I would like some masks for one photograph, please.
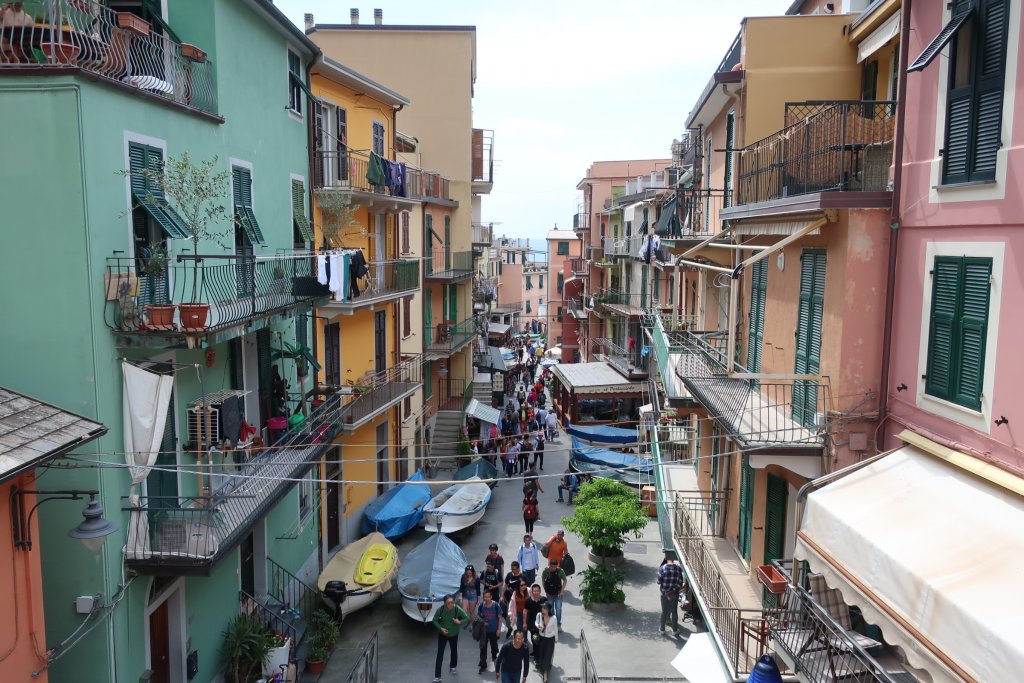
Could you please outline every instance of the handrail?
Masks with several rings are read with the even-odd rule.
[[[268,600],[275,600],[280,610],[298,609],[304,619],[309,623],[313,614],[320,606],[320,600],[318,591],[304,582],[278,563],[268,556],[267,561],[267,576]]]

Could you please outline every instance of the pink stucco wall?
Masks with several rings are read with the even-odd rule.
[[[1003,145],[1000,154],[1006,167],[995,184],[965,188],[934,190],[933,164],[942,141],[937,139],[937,110],[940,106],[940,79],[949,62],[941,56],[924,70],[907,76],[907,122],[900,237],[893,326],[892,363],[889,378],[890,417],[885,426],[887,448],[899,445],[894,435],[908,427],[920,433],[1024,475],[1024,451],[1017,444],[1024,432],[1024,421],[1019,392],[1024,383],[1024,365],[1019,349],[1024,332],[1020,303],[1024,298],[1024,272],[1020,269],[1024,258],[1024,94],[1018,83],[1024,71],[1024,53],[1018,49],[1022,29],[1020,3],[1013,2],[1010,19],[1007,70],[1016,85],[1004,90]],[[986,347],[986,360],[995,362],[994,380],[983,387],[983,415],[969,415],[965,411],[939,410],[920,396],[924,386],[920,377],[921,347],[927,343],[927,317],[923,311],[925,295],[931,285],[928,251],[949,243],[963,244],[962,250],[984,242],[1002,249],[1003,273],[990,291],[993,302],[998,301],[998,316],[990,313],[989,326],[996,325],[995,348]],[[912,59],[937,32],[945,19],[944,3],[914,3],[908,52]],[[1009,424],[994,425],[995,418],[1008,417]]]

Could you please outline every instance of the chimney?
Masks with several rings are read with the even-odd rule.
[[[305,13],[304,16],[304,24],[306,30],[310,30],[315,27],[314,16],[312,13]]]
[[[359,25],[359,8],[350,8],[350,20],[352,25]]]
[[[378,9],[374,9],[374,23],[378,26],[382,25],[382,9],[376,8]]]

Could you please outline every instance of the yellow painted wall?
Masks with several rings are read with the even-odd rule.
[[[377,480],[376,451],[376,430],[383,418],[379,418],[357,429],[353,434],[341,436],[334,441],[341,447],[343,466],[343,475],[348,482],[373,482]],[[365,483],[350,483],[343,486],[343,496],[345,503],[345,514],[346,518],[359,511],[362,506],[377,495],[377,488],[375,484]]]
[[[393,110],[391,105],[376,99],[370,94],[355,90],[331,79],[328,73],[313,72],[311,80],[311,89],[316,96],[327,104],[339,106],[346,110],[347,116],[348,145],[350,149],[368,154],[372,146],[372,126],[374,121],[378,121],[385,126],[385,156],[392,159],[393,145]],[[332,137],[336,131],[330,130]]]

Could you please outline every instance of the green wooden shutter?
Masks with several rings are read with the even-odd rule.
[[[130,177],[130,185],[132,193],[137,198],[146,196],[147,183],[147,179],[143,172],[146,170],[147,156],[145,148],[141,145],[129,144],[129,151]]]
[[[455,322],[459,322],[458,311],[458,284],[449,284],[449,319]]]
[[[557,291],[560,295],[563,291],[564,287],[564,274],[560,272],[557,276]]]
[[[305,191],[303,182],[298,180],[292,180],[292,205],[293,219],[299,232],[306,241],[312,242],[314,238],[310,223],[305,213]]]
[[[641,267],[641,286],[640,307],[642,308],[647,306],[648,283],[648,266],[645,265]]]
[[[452,266],[451,239],[451,220],[450,216],[444,216],[444,238],[445,260],[445,270],[447,271],[451,270]]]
[[[544,286],[544,278],[543,274],[539,274],[538,277],[538,288],[543,290]]]
[[[722,435],[721,430],[718,424],[714,423],[712,432],[711,455],[711,490],[712,494],[718,493],[724,488],[720,479],[720,473],[725,469],[720,465],[721,455],[721,439]],[[711,501],[709,512],[709,519],[712,530],[716,530],[719,512],[718,505],[718,497],[713,495]]]
[[[137,144],[129,144],[130,186],[134,201],[145,209],[170,238],[187,238],[190,234],[185,222],[168,204],[161,184],[152,180],[150,176],[163,173],[163,154],[161,149]]]
[[[826,251],[819,249],[805,249],[801,256],[801,274],[794,370],[795,374],[818,374],[820,370],[820,357],[825,279]],[[818,387],[815,381],[793,381],[792,418],[806,427],[812,427],[818,403]]]
[[[727,113],[726,126],[726,143],[725,162],[724,179],[723,206],[727,207],[731,206],[732,194],[733,168],[733,155],[731,151],[734,144],[735,113],[731,111]]]
[[[424,323],[425,335],[424,346],[430,346],[432,342],[433,323],[432,322],[432,292],[430,288],[426,288],[424,291]]]
[[[754,263],[752,269],[750,311],[748,325],[748,343],[746,363],[747,370],[752,373],[761,372],[761,368],[767,281],[767,261],[763,259]]]
[[[990,180],[995,178],[997,152],[1001,145],[1001,122],[1003,103],[1009,0],[987,0],[981,9],[978,36],[976,40],[980,41],[977,63],[977,84],[975,88],[976,106],[973,129],[973,152],[971,180]]]
[[[264,245],[265,241],[253,210],[252,193],[252,180],[250,171],[245,168],[233,167],[232,172],[233,183],[232,183],[234,207],[235,213],[251,243]]]
[[[958,334],[958,364],[954,399],[957,403],[980,410],[983,390],[985,352],[990,292],[991,268],[991,260],[967,258],[964,264],[961,313]]]
[[[750,560],[751,540],[755,475],[753,468],[749,465],[749,456],[744,455],[741,467],[739,502],[738,550],[745,559]]]
[[[434,376],[433,371],[433,361],[429,361],[424,364],[423,373],[424,383],[423,381],[424,399],[428,400],[432,397]]]
[[[786,481],[769,473],[767,480],[765,530],[764,549],[764,562],[782,558],[785,551],[785,525],[788,488]]]
[[[948,400],[952,398],[951,386],[954,345],[954,330],[959,300],[959,286],[961,258],[936,258],[932,274],[932,296],[925,390],[927,394]]]

